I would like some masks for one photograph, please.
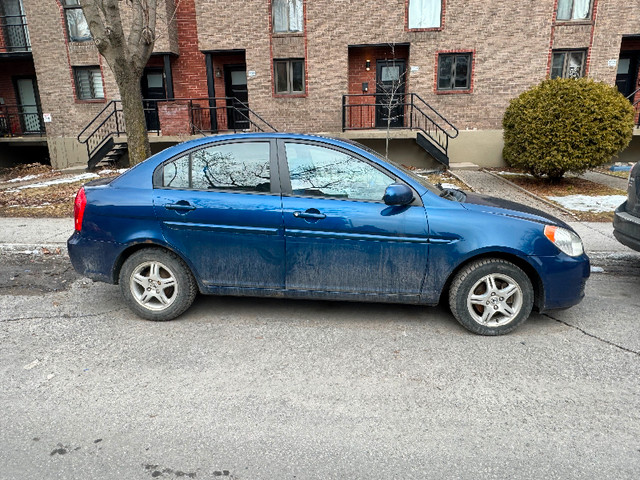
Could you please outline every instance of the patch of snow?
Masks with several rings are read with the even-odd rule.
[[[18,177],[13,179],[7,180],[7,183],[14,183],[24,181],[32,180],[38,178],[42,176],[42,174],[38,174],[36,175],[27,175],[22,177]]]
[[[604,273],[604,269],[601,267],[591,266],[591,269],[590,269],[592,273]]]
[[[612,212],[621,204],[626,200],[626,196],[620,195],[593,196],[581,195],[570,195],[568,196],[548,196],[547,198],[559,204],[563,207],[570,210],[599,213],[604,212]]]
[[[443,182],[443,183],[440,184],[443,189],[451,189],[458,190],[462,189],[458,186],[453,184]]]
[[[510,176],[525,176],[532,177],[534,176],[528,173],[509,172],[507,171],[501,171],[496,173],[499,175]]]
[[[119,169],[115,170],[111,169],[104,169],[99,171],[98,174],[101,175],[105,175],[115,173],[121,174],[127,171],[129,169],[127,168],[122,168],[124,169]]]
[[[36,183],[19,187],[10,191],[12,192],[21,191],[19,190],[34,188],[41,188],[46,187],[52,185],[68,183],[72,183],[78,181],[99,178],[99,175],[92,173],[83,173],[75,176],[63,178],[59,178],[43,182]]]

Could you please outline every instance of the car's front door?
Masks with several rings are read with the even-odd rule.
[[[272,289],[284,289],[284,243],[281,204],[275,160],[275,141],[259,140],[216,144],[195,150],[163,164],[154,177],[154,209],[162,223],[163,233],[168,243],[190,261],[206,287],[224,287]]]
[[[382,200],[386,187],[397,180],[392,174],[347,151],[324,144],[281,141],[279,145],[279,156],[281,160],[283,202],[286,248],[286,286],[288,290],[412,296],[419,295],[427,266],[428,250],[428,229],[425,209],[419,201],[407,206],[388,206]]]

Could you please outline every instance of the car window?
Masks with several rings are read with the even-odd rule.
[[[206,190],[214,189],[262,192],[270,192],[270,144],[266,142],[248,142],[217,145],[191,152],[164,165],[162,179],[162,186],[169,188]]]
[[[394,183],[395,179],[362,160],[345,153],[335,150],[315,145],[292,143],[286,143],[285,146],[293,194],[304,196],[322,196],[348,199],[382,201],[387,186]]]

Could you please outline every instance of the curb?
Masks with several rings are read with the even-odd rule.
[[[580,221],[576,214],[562,207],[557,205],[552,202],[541,197],[506,179],[496,174],[485,169],[482,169],[482,171],[491,175],[496,178],[497,178],[511,186],[545,204],[548,206],[560,211],[574,219],[576,221]]]

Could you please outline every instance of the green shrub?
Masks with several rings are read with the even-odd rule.
[[[629,144],[633,133],[634,112],[630,103],[614,87],[585,78],[577,79],[559,79],[547,80],[523,93],[511,102],[503,117],[504,143],[503,157],[508,165],[523,169],[538,177],[543,176],[556,180],[562,177],[565,172],[581,172],[608,162]]]

